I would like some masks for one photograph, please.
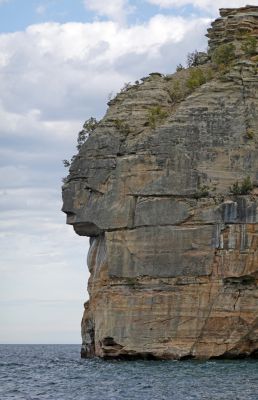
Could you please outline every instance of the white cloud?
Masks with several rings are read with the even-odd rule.
[[[83,302],[86,298],[86,282],[88,275],[86,264],[87,239],[75,235],[69,226],[65,226],[65,217],[60,213],[61,203],[58,186],[54,189],[44,188],[35,185],[30,188],[26,187],[27,182],[22,182],[17,172],[5,169],[0,172],[5,174],[11,179],[17,179],[24,186],[20,188],[8,188],[0,191],[1,217],[0,250],[2,254],[0,269],[0,312],[3,324],[0,330],[0,343],[35,342],[49,343],[56,342],[80,342],[79,326],[83,307]],[[54,325],[59,332],[59,337],[52,332]],[[42,180],[42,175],[38,174],[38,179]]]
[[[134,8],[135,7],[130,6],[128,0],[114,0],[110,1],[102,0],[84,0],[83,2],[85,7],[90,10],[96,12],[97,15],[101,16],[105,16],[112,20],[119,22],[125,22],[126,18],[126,16],[132,12],[133,12]]]
[[[210,0],[146,0],[151,4],[159,6],[163,8],[178,8],[189,5],[196,7],[203,10],[213,12],[217,12],[219,8],[238,7],[245,6],[248,2],[245,0],[216,0],[218,1]],[[258,0],[253,0],[251,5],[258,5]]]
[[[141,74],[161,67],[164,71],[171,72],[176,64],[183,61],[176,58],[176,54],[193,49],[199,44],[205,43],[203,35],[208,21],[203,19],[189,19],[156,15],[148,23],[136,25],[127,28],[120,26],[113,22],[75,23],[60,24],[56,23],[47,23],[28,27],[25,32],[18,32],[0,36],[0,65],[1,75],[0,79],[2,98],[1,114],[6,113],[1,119],[5,119],[10,131],[21,121],[34,121],[43,123],[47,120],[82,120],[95,113],[102,114],[105,109],[105,101],[109,92],[118,90],[125,81],[139,78]],[[169,45],[172,53],[165,58],[162,52],[162,48]],[[137,59],[137,64],[132,63],[132,59]]]

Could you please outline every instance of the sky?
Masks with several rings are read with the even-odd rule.
[[[125,83],[137,80],[151,72],[173,73],[179,63],[185,64],[187,52],[207,49],[207,40],[204,35],[212,19],[218,17],[218,7],[245,6],[246,0],[121,0],[0,0],[0,215],[0,343],[80,343],[80,323],[84,302],[87,298],[87,280],[89,276],[86,263],[89,239],[75,235],[72,227],[65,224],[65,215],[61,213],[61,185],[67,171],[62,164],[62,159],[70,159],[76,152],[76,137],[85,120],[92,116],[98,119],[104,115],[109,97],[114,96]],[[252,0],[251,4],[258,5],[258,0]]]

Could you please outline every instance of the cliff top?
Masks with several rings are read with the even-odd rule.
[[[233,42],[236,44],[243,41],[247,35],[252,36],[256,38],[258,37],[258,6],[247,5],[247,6],[239,8],[224,8],[220,9],[220,13],[221,17],[217,19],[212,23],[207,35],[206,35],[209,39],[209,49],[213,50],[221,44],[226,43]],[[240,46],[235,46],[239,49],[240,49]]]
[[[181,67],[173,74],[165,75],[153,73],[132,85],[128,84],[108,103],[109,107],[104,118],[89,131],[85,130],[85,142],[81,144],[79,154],[73,158],[64,189],[64,196],[68,199],[64,209],[68,216],[67,222],[73,224],[78,233],[93,236],[100,231],[116,227],[133,226],[131,200],[140,196],[186,196],[193,199],[207,197],[220,201],[221,195],[231,199],[232,195],[256,193],[258,184],[256,150],[258,145],[257,116],[258,28],[258,7],[248,6],[237,9],[221,9],[221,17],[214,22],[208,31],[209,45],[208,54],[195,52],[188,69]],[[78,185],[82,185],[83,196],[89,196],[90,202],[83,206],[85,200],[70,206]],[[118,201],[122,204],[119,213],[106,212]],[[91,206],[93,199],[96,199],[96,210]],[[81,222],[88,219],[87,228]],[[82,215],[74,211],[79,207]],[[123,196],[119,191],[123,186]]]

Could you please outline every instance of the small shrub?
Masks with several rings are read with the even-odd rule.
[[[131,82],[125,82],[123,87],[122,87],[120,92],[122,93],[125,92],[130,88],[131,88]]]
[[[248,35],[243,42],[241,48],[243,51],[247,56],[251,56],[256,54],[256,50],[257,42],[256,38],[253,36]]]
[[[125,278],[124,279],[124,284],[129,287],[127,288],[131,290],[137,289],[135,290],[139,289],[141,285],[138,280],[137,277],[127,277]]]
[[[194,52],[190,53],[188,53],[186,62],[188,67],[194,67],[202,65],[207,63],[210,59],[209,55],[205,52],[198,52],[196,49]]]
[[[134,287],[137,283],[137,278],[129,277],[127,277],[126,280],[126,282],[128,286],[132,286]]]
[[[249,176],[245,178],[242,183],[241,188],[241,194],[247,194],[251,192],[252,190],[254,185],[253,184],[251,181],[251,180],[250,176]]]
[[[239,27],[239,34],[240,38],[242,38],[248,35],[249,35],[249,30],[243,27]]]
[[[87,131],[90,134],[96,129],[99,123],[96,119],[97,118],[91,117],[89,119],[85,121],[83,125],[83,129]]]
[[[160,123],[162,123],[164,120],[168,115],[168,113],[159,106],[158,106],[151,108],[148,113],[148,124],[149,124],[151,128],[155,129],[157,124]]]
[[[74,161],[76,156],[75,155],[73,156],[72,157],[70,161],[66,159],[64,160],[62,160],[64,167],[68,168],[69,167],[70,167],[73,162]]]
[[[82,146],[97,127],[99,123],[95,118],[91,117],[83,123],[83,129],[78,133],[77,140],[77,146],[76,146],[78,151],[80,150]],[[66,159],[62,160],[64,167],[68,168],[69,167],[70,167],[74,160],[76,156],[74,155],[71,159],[70,161]]]
[[[188,53],[187,58],[186,64],[187,62],[187,67],[194,67],[198,66],[198,52],[196,49],[194,52]]]
[[[179,80],[175,80],[174,79],[173,84],[169,91],[171,99],[175,102],[182,100],[184,97],[184,92]]]
[[[206,78],[203,72],[200,68],[196,68],[191,70],[188,78],[186,82],[187,87],[192,90],[200,86],[206,82]]]
[[[251,140],[254,139],[255,135],[255,133],[253,129],[249,128],[248,128],[246,132],[246,134],[247,138]]]
[[[130,128],[128,124],[123,121],[119,119],[115,119],[114,124],[117,130],[121,133],[129,134],[130,132]]]
[[[208,197],[210,193],[209,194],[210,188],[208,187],[210,186],[204,185],[200,187],[197,193],[195,193],[194,197],[195,199],[199,199],[204,197]]]
[[[98,125],[98,121],[95,118],[91,117],[89,119],[85,121],[82,131],[81,130],[78,134],[77,141],[77,150],[80,150],[82,146],[86,141],[90,135],[91,135]]]
[[[62,161],[65,168],[66,168],[70,167],[71,163],[71,162],[66,159],[62,160]]]
[[[211,57],[212,58],[212,62],[216,64],[217,65],[229,65],[235,58],[235,47],[233,43],[228,43],[230,44],[223,44],[217,47],[214,51]]]
[[[237,195],[241,194],[241,188],[238,181],[237,181],[232,185],[234,186],[230,187],[230,192],[235,195]]]
[[[179,72],[183,70],[184,68],[182,64],[180,64],[182,63],[178,64],[176,68],[176,72]]]
[[[156,77],[154,76],[163,77],[163,74],[162,74],[158,72],[153,72],[148,75],[151,77]]]
[[[181,101],[189,95],[193,90],[212,79],[214,76],[214,72],[211,66],[204,68],[191,68],[189,72],[188,78],[186,80],[176,79],[174,77],[169,88],[169,93],[172,101],[177,102]]]
[[[244,195],[249,194],[252,190],[254,186],[252,182],[251,181],[250,176],[249,176],[245,178],[241,184],[240,185],[238,181],[234,183],[232,187],[230,187],[230,192],[234,195]]]
[[[205,70],[205,75],[206,81],[208,81],[212,79],[213,79],[214,75],[214,69],[210,67]]]

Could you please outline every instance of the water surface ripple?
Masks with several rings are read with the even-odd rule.
[[[0,345],[0,400],[112,400],[166,400],[170,399],[181,400],[258,400],[258,360],[210,361],[205,362],[191,361],[103,361],[98,359],[80,360],[80,346],[76,345]]]

